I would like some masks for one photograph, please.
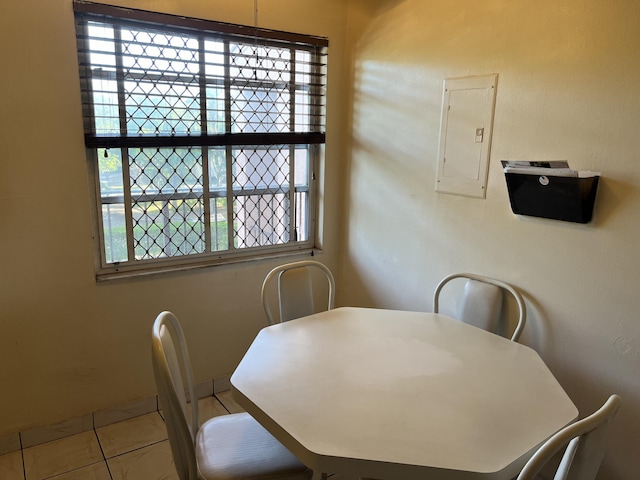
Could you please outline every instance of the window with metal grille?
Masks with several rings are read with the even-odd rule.
[[[98,279],[131,273],[206,265],[313,248],[315,236],[316,170],[324,134],[327,38],[323,38],[144,11],[74,0],[86,144],[91,172],[95,178],[96,215],[99,244]]]

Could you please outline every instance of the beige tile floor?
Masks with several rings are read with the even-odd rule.
[[[178,480],[173,465],[172,457],[163,418],[158,411],[57,440],[27,448],[20,451],[0,456],[0,479],[5,480]],[[200,421],[219,415],[241,412],[242,408],[233,401],[230,392],[224,392],[199,400]],[[333,475],[331,480],[346,480]],[[314,475],[314,480],[319,479],[320,475]]]

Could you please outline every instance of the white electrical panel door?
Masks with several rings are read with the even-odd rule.
[[[485,199],[489,160],[497,78],[497,74],[446,79],[444,85],[436,191]]]

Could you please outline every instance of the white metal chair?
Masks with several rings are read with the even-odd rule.
[[[505,282],[481,275],[470,273],[457,273],[445,277],[437,286],[434,293],[433,305],[435,314],[439,312],[439,304],[440,294],[444,286],[452,280],[459,278],[467,279],[462,296],[459,300],[457,318],[462,321],[494,333],[498,332],[502,306],[503,292],[508,292],[516,301],[519,312],[518,322],[511,336],[511,341],[518,341],[525,325],[526,317],[526,308],[523,298],[517,290]]]
[[[277,288],[279,304],[279,323],[315,313],[313,294],[312,268],[321,271],[326,277],[328,284],[328,296],[327,309],[331,310],[334,306],[335,294],[335,280],[329,268],[317,261],[306,260],[281,265],[271,270],[264,279],[261,291],[262,304],[266,314],[269,325],[275,324],[271,309],[268,292],[273,279],[277,279]]]
[[[313,473],[252,417],[246,413],[217,416],[199,425],[197,400],[195,396],[190,361],[183,332],[177,318],[170,312],[159,313],[154,323],[152,333],[152,357],[154,373],[176,470],[180,480],[221,480],[264,479],[309,480]],[[187,400],[190,400],[190,420]]]
[[[534,480],[543,467],[548,463],[555,454],[566,448],[553,480],[594,480],[599,469],[605,452],[607,430],[620,406],[621,398],[617,395],[611,395],[601,408],[589,416],[566,427],[555,434],[546,441],[528,461],[517,478],[517,480]]]

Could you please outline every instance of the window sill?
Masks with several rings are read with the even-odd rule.
[[[271,251],[260,254],[253,253],[249,255],[242,256],[236,255],[232,257],[224,257],[208,255],[197,259],[192,259],[188,262],[162,261],[153,264],[137,265],[125,265],[99,269],[96,274],[96,282],[100,283],[120,280],[153,276],[170,273],[183,272],[191,270],[242,263],[246,263],[264,260],[283,258],[304,255],[314,256],[322,252],[319,249],[306,246],[302,246],[296,249],[289,249],[278,252]]]

